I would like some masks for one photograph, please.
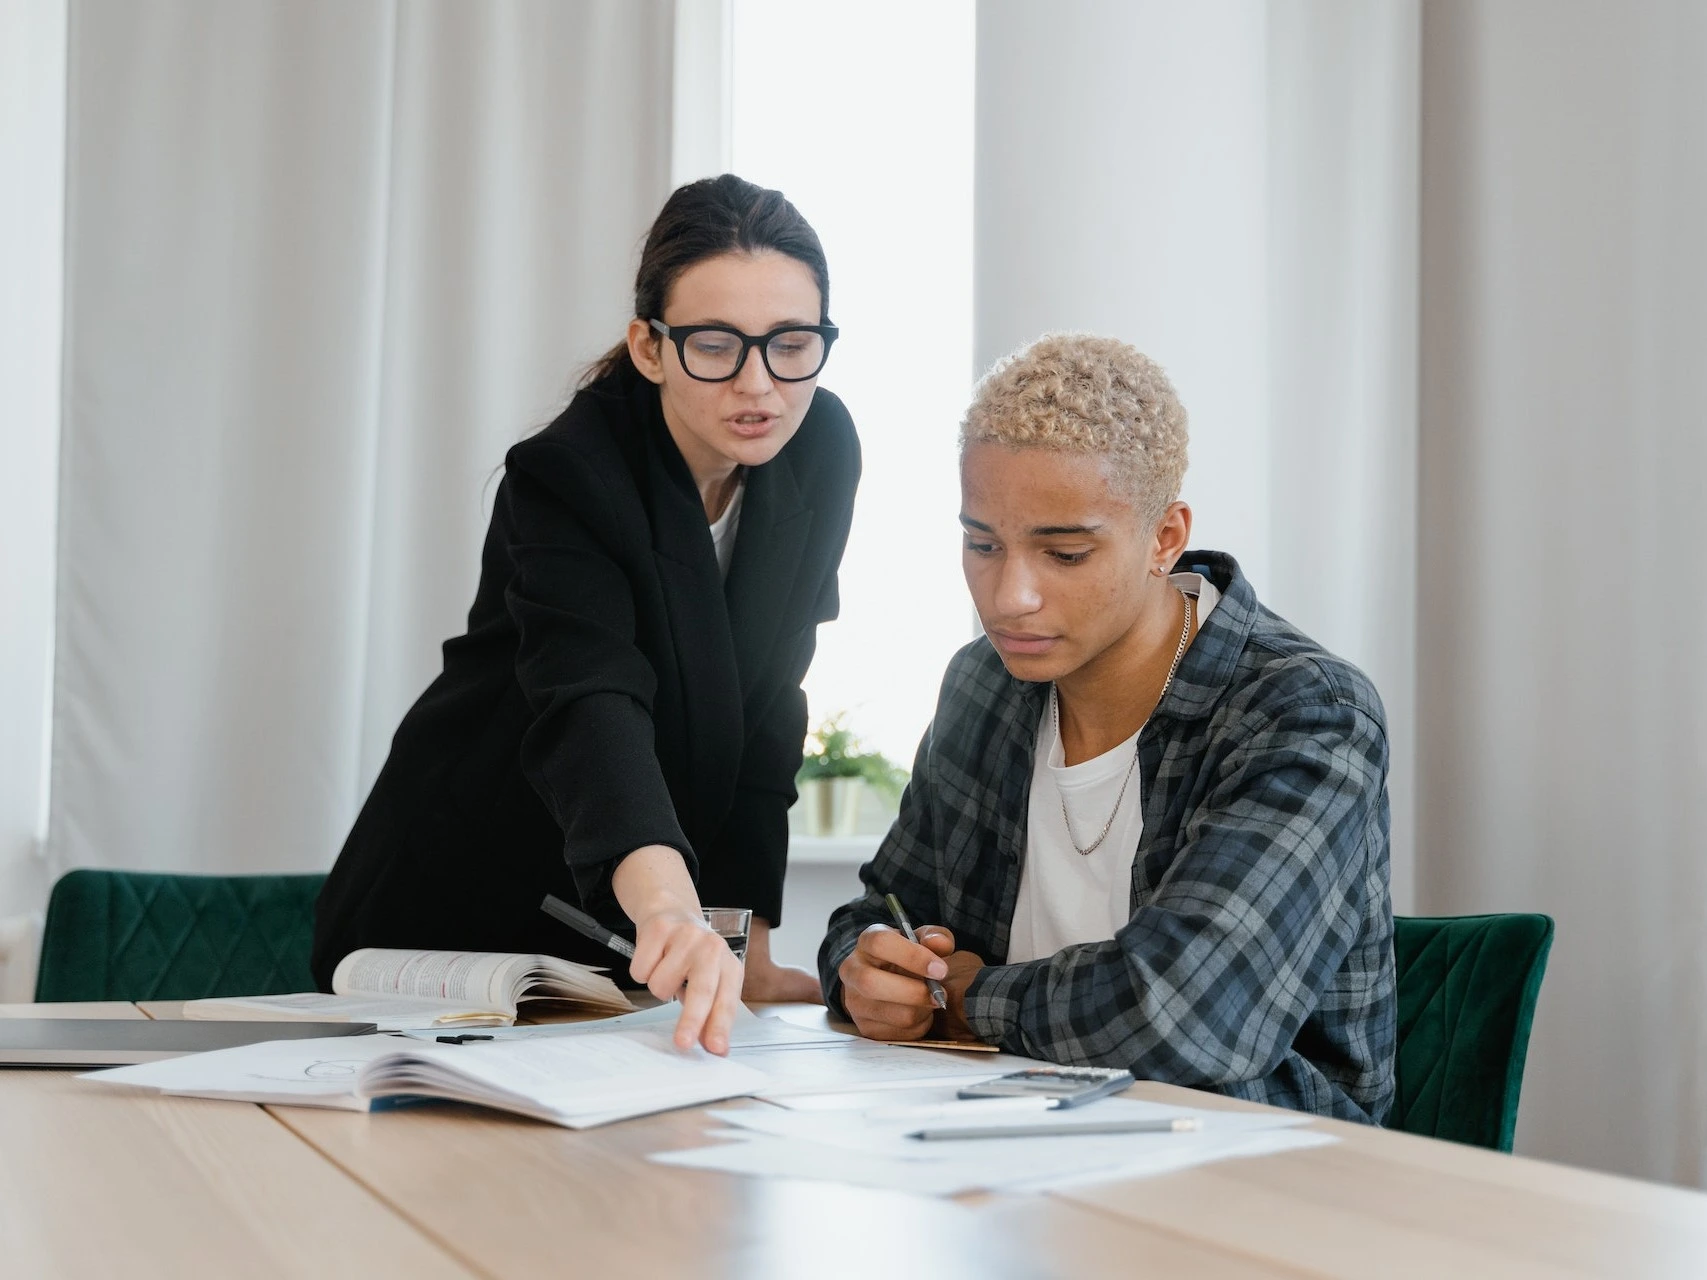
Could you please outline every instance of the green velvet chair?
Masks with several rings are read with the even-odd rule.
[[[315,990],[309,966],[315,900],[324,875],[207,876],[77,870],[60,877],[51,894],[45,919],[36,994],[37,1001],[186,999]]]
[[[1531,1026],[1554,929],[1552,918],[1537,913],[1395,919],[1398,1027],[1396,1097],[1386,1125],[1399,1130],[1510,1152]]]

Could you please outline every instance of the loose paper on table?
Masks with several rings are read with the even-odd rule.
[[[712,1146],[651,1156],[660,1163],[756,1175],[801,1177],[907,1190],[924,1194],[955,1194],[975,1190],[1034,1191],[1107,1180],[1155,1175],[1223,1159],[1256,1156],[1332,1142],[1331,1136],[1302,1129],[1310,1117],[1251,1113],[1195,1111],[1132,1099],[1109,1099],[1087,1105],[1081,1114],[1151,1119],[1195,1116],[1204,1122],[1201,1132],[1165,1134],[1050,1136],[923,1143],[905,1135],[920,1126],[917,1117],[884,1119],[877,1109],[807,1112],[765,1107],[712,1111],[711,1118],[729,1127],[707,1136],[734,1139]],[[1032,1112],[1039,1127],[1061,1124],[1060,1112]],[[1026,1123],[1017,1113],[1009,1121]]]

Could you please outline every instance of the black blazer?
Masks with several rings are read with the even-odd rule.
[[[483,552],[481,578],[465,634],[445,643],[443,671],[402,720],[387,760],[318,899],[312,970],[323,987],[342,956],[363,946],[541,952],[609,966],[614,957],[539,912],[547,891],[575,902],[633,936],[608,887],[615,861],[641,845],[664,844],[682,851],[706,905],[750,906],[758,916],[779,923],[790,806],[807,726],[802,679],[814,652],[816,626],[838,613],[837,571],[847,537],[860,466],[858,437],[841,401],[819,388],[799,431],[773,461],[749,470],[728,582],[721,581],[703,504],[664,422],[656,386],[629,370],[582,389],[555,423],[510,450]]]

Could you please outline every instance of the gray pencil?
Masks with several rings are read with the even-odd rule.
[[[912,1132],[906,1136],[925,1141],[1091,1134],[1151,1133],[1186,1132],[1198,1130],[1200,1123],[1196,1116],[1170,1119],[1114,1119],[1105,1121],[1050,1124],[1000,1124],[930,1128]]]
[[[918,938],[910,921],[895,894],[891,893],[886,896],[886,902],[898,928],[909,941],[918,944]],[[947,1006],[946,992],[939,981],[926,977],[925,983],[932,1005],[938,1010],[946,1010]]]

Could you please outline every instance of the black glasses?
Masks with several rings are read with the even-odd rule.
[[[785,326],[754,337],[732,328],[712,325],[671,326],[652,318],[650,327],[675,344],[683,369],[695,380],[720,383],[737,377],[751,348],[758,348],[767,371],[778,382],[802,382],[817,376],[826,362],[829,350],[840,332],[835,325]]]

